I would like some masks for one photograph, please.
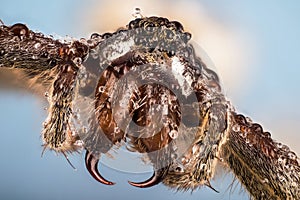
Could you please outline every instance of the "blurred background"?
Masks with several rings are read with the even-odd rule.
[[[299,14],[300,2],[295,0],[287,2],[276,0],[233,1],[235,0],[219,1],[203,0],[199,1],[169,0],[135,1],[89,0],[41,1],[29,0],[25,1],[1,0],[0,13],[0,18],[7,26],[19,22],[25,23],[32,29],[48,35],[61,36],[70,36],[76,38],[88,38],[92,32],[102,33],[108,31],[113,31],[122,26],[126,25],[133,18],[132,14],[135,7],[141,8],[143,16],[157,15],[180,21],[193,36],[192,40],[208,55],[210,66],[219,74],[225,94],[239,112],[251,117],[255,121],[263,125],[264,129],[271,132],[273,138],[286,144],[299,155],[300,151],[300,136],[299,132],[300,110],[300,92],[299,88],[300,60],[300,33]],[[68,165],[64,157],[48,151],[41,157],[42,148],[40,134],[43,122],[46,117],[45,104],[44,98],[27,92],[15,86],[12,82],[23,83],[18,77],[6,76],[1,71],[0,94],[0,199],[75,199],[162,199],[166,200],[171,199],[248,199],[247,194],[241,188],[237,182],[230,186],[234,179],[231,174],[227,172],[218,174],[212,184],[220,193],[215,192],[205,187],[190,193],[175,192],[162,185],[147,189],[137,189],[128,185],[126,180],[144,180],[152,174],[128,174],[103,166],[102,172],[104,176],[118,183],[115,187],[102,186],[91,178],[84,167],[84,156],[80,154],[70,155],[70,161],[77,167],[76,172]]]

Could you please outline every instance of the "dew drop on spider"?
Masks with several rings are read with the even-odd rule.
[[[269,183],[269,181],[266,177],[265,180],[264,178],[262,182],[265,183]]]
[[[105,86],[100,86],[98,89],[99,92],[102,93],[105,91]]]
[[[292,187],[297,187],[298,185],[298,183],[293,181],[291,184]]]
[[[0,51],[0,56],[1,56],[5,55],[5,51],[6,50],[2,49]]]
[[[81,140],[76,140],[75,143],[76,146],[78,146],[82,147],[84,144],[85,143]]]
[[[47,99],[49,96],[49,92],[45,92],[44,95]]]
[[[278,178],[280,182],[286,181],[285,180],[284,176],[280,175],[282,174],[278,174]]]
[[[76,112],[74,112],[73,115],[74,119],[79,120],[80,118],[80,114]]]
[[[173,139],[176,139],[178,136],[178,132],[179,131],[173,130],[169,132],[169,136]]]
[[[87,127],[83,126],[82,129],[82,133],[87,133],[88,130]]]
[[[277,145],[277,147],[281,149],[283,146],[283,145],[284,144],[280,143],[275,144]]]
[[[73,62],[78,66],[82,64],[82,59],[79,57],[75,57],[77,58],[74,58]]]
[[[39,49],[41,46],[41,42],[40,44],[39,42],[35,44],[34,47],[34,48]]]
[[[290,159],[295,160],[297,159],[297,157],[295,153],[293,152],[289,152],[288,155]]]
[[[251,143],[250,142],[248,138],[246,138],[246,142],[245,140],[246,144],[247,144]]]
[[[233,131],[238,132],[240,131],[240,126],[237,124],[235,124],[232,128]]]
[[[141,13],[141,9],[137,7],[134,9],[134,13],[132,14],[134,18],[138,19],[136,18],[142,18],[143,17]]]

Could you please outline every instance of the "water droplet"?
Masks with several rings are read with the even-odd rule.
[[[286,159],[285,158],[281,156],[281,157],[278,158],[278,163],[281,164],[285,164],[286,163]]]
[[[63,84],[60,84],[59,88],[60,87],[61,90],[63,88]]]
[[[0,56],[3,56],[5,54],[5,50],[3,49],[1,49],[0,52]]]
[[[280,175],[282,174],[278,174],[278,178],[280,182],[286,181],[285,180],[284,176]]]
[[[282,148],[283,144],[282,143],[278,143],[276,144],[278,148]]]
[[[47,99],[49,96],[49,92],[45,92],[44,95]]]
[[[82,128],[82,133],[87,133],[87,129],[84,125]]]
[[[286,145],[282,145],[282,150],[288,152],[290,151],[289,147]]]
[[[37,60],[38,58],[38,56],[37,55],[33,55],[32,58],[33,60]]]
[[[271,133],[269,132],[263,132],[263,136],[267,138],[270,138],[271,137]]]
[[[76,140],[74,144],[75,145],[81,147],[83,147],[84,143],[82,140]]]
[[[29,32],[28,26],[27,28],[26,25],[19,23],[17,23],[10,27],[10,32],[12,32],[15,36],[19,36],[21,40],[26,36],[28,36]]]
[[[194,154],[199,150],[199,146],[198,145],[194,145],[192,148],[192,154]]]
[[[292,182],[291,185],[293,187],[297,187],[298,185],[298,183],[296,182]]]
[[[174,170],[176,172],[184,172],[183,168],[180,166],[176,166]]]
[[[247,137],[247,133],[245,132],[240,132],[240,134],[239,134],[242,138],[246,138]]]
[[[114,129],[114,133],[119,133],[120,132],[120,128],[119,127],[115,127]]]
[[[249,145],[250,141],[247,137],[245,141],[247,145],[248,143]]]
[[[79,114],[76,112],[74,112],[73,115],[74,119],[75,119],[79,120],[80,118],[80,114]]]
[[[102,93],[104,92],[106,87],[104,86],[100,86],[98,89],[99,92]]]
[[[247,122],[251,124],[252,122],[252,121],[249,117],[245,117],[246,121]]]
[[[239,132],[240,130],[240,126],[237,124],[235,124],[232,128],[233,131],[235,132]]]
[[[44,124],[42,124],[45,129],[47,125],[47,124],[46,120],[45,122],[42,123]]]
[[[200,166],[201,171],[202,170],[206,168],[206,164],[202,163]]]
[[[288,155],[290,159],[295,160],[297,159],[297,157],[295,153],[293,152],[289,152]]]
[[[78,66],[80,66],[82,63],[82,59],[79,57],[77,57],[73,59],[74,64]]]
[[[137,18],[135,19],[139,18],[143,18],[142,14],[141,13],[141,9],[137,7],[136,7],[133,14],[132,14],[134,18]]]
[[[178,136],[178,132],[179,131],[173,130],[169,132],[169,136],[173,139],[176,139]]]
[[[39,42],[35,44],[34,47],[35,48],[37,49],[41,47],[41,42],[40,44]]]
[[[266,178],[261,182],[265,183],[269,183],[269,180]]]

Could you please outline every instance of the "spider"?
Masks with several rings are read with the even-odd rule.
[[[43,125],[42,138],[44,142],[44,149],[50,149],[62,154],[68,159],[67,154],[84,148],[86,152],[85,161],[87,170],[100,183],[110,185],[115,184],[104,178],[98,170],[98,165],[102,155],[124,143],[130,151],[141,153],[153,165],[154,175],[144,182],[128,182],[134,186],[144,188],[161,183],[178,190],[194,190],[205,185],[216,191],[209,182],[215,175],[217,161],[231,169],[254,199],[300,199],[300,189],[299,185],[300,167],[297,155],[286,146],[272,139],[270,133],[263,130],[262,126],[251,121],[248,117],[238,114],[222,92],[217,74],[206,66],[204,62],[196,55],[193,47],[190,43],[191,34],[185,31],[181,23],[161,17],[147,17],[139,16],[124,27],[112,33],[92,34],[90,39],[60,41],[32,31],[25,24],[15,24],[11,26],[0,25],[0,67],[20,69],[25,73],[32,84],[44,86],[47,91],[45,95],[49,102],[48,116]]]

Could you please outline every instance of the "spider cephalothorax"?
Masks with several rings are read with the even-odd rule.
[[[86,149],[86,166],[91,175],[100,182],[107,185],[115,184],[102,177],[97,168],[101,156],[118,144],[125,143],[130,150],[142,153],[153,166],[155,172],[151,178],[141,183],[129,182],[132,186],[149,187],[161,182],[170,187],[180,190],[192,190],[205,185],[212,188],[210,181],[214,175],[216,162],[219,161],[232,169],[236,176],[256,199],[300,199],[299,181],[300,169],[297,155],[284,146],[272,140],[269,133],[263,131],[261,126],[235,113],[234,109],[222,94],[218,77],[215,72],[209,69],[195,53],[193,46],[189,42],[192,34],[185,32],[182,25],[178,22],[159,17],[141,17],[132,21],[125,27],[113,33],[93,34],[89,40],[62,42],[31,31],[24,24],[17,24],[9,27],[2,25],[0,29],[0,66],[5,67],[23,69],[31,81],[46,87],[46,95],[50,105],[48,117],[44,124],[42,135],[45,147],[64,154],[75,151],[83,147]]]

